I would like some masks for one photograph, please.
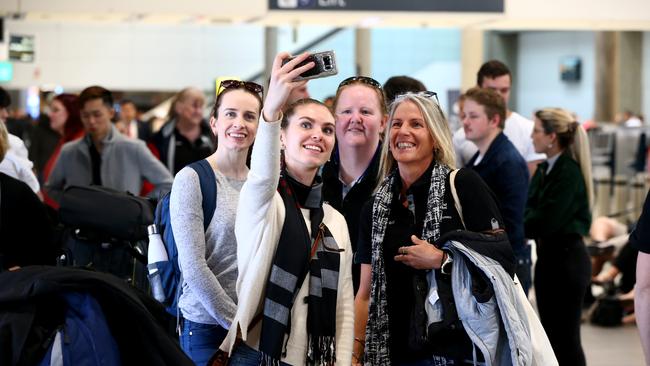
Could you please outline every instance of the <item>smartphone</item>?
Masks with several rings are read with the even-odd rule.
[[[299,75],[295,80],[297,81],[327,77],[335,75],[338,73],[334,51],[325,51],[323,52],[313,53],[302,62],[297,65],[296,68],[304,65],[310,62],[314,62],[315,66]],[[293,56],[283,60],[283,65],[295,58],[295,56]]]

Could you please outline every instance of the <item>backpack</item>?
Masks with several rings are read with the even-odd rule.
[[[174,238],[170,215],[169,205],[171,192],[168,192],[161,198],[156,207],[154,218],[154,224],[156,226],[164,244],[168,259],[167,261],[152,263],[148,264],[150,282],[154,276],[160,276],[164,296],[164,300],[160,302],[165,306],[168,312],[180,319],[180,312],[178,308],[178,302],[182,289],[182,274],[178,264],[178,252]],[[202,195],[203,221],[204,231],[206,231],[213,217],[216,207],[217,190],[216,183],[216,177],[212,168],[207,160],[203,159],[187,166],[194,169],[198,175],[200,183],[200,188]],[[152,271],[152,267],[156,267],[157,271]]]
[[[97,366],[109,366],[121,364],[119,348],[111,332],[100,306],[93,296],[86,293],[70,292],[62,295],[67,307],[63,326],[56,332],[55,336],[39,366],[61,365],[66,366],[82,365]]]
[[[605,297],[598,299],[591,313],[590,320],[592,324],[607,327],[611,327],[620,326],[622,323],[622,319],[625,314],[623,306],[620,299],[615,296],[605,296]]]

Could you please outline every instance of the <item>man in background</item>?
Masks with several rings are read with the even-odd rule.
[[[120,102],[120,118],[119,122],[121,123],[126,135],[132,138],[137,138],[146,142],[151,138],[152,133],[149,125],[146,123],[137,119],[138,110],[134,102],[127,99],[125,99]]]
[[[545,159],[545,155],[535,153],[531,137],[534,126],[534,122],[509,109],[507,109],[504,133],[519,152],[528,165],[529,175],[533,174],[538,163]],[[481,88],[487,88],[495,90],[504,100],[507,108],[512,88],[512,77],[509,68],[503,63],[497,60],[491,60],[482,65],[477,74],[477,86]],[[464,166],[475,153],[478,149],[467,144],[464,130],[461,128],[454,133],[453,138],[453,142],[454,148],[458,151],[463,150],[462,161],[457,162],[459,166]]]
[[[527,165],[524,159],[503,132],[506,110],[504,101],[498,93],[490,89],[483,89],[474,87],[464,94],[464,117],[462,121],[466,138],[478,147],[478,151],[468,162],[467,167],[476,171],[495,194],[504,220],[506,231],[516,259],[516,273],[526,294],[531,285],[531,254],[525,238],[523,220],[528,191],[529,177]]]
[[[167,169],[154,156],[142,141],[128,138],[120,134],[111,121],[115,114],[112,95],[110,91],[100,86],[92,86],[83,90],[79,97],[82,120],[86,134],[83,138],[65,144],[46,184],[47,193],[58,203],[64,189],[71,185],[85,186],[90,185],[99,185],[121,191],[127,191],[137,195],[141,190],[145,178],[155,186],[152,196],[159,196],[170,190],[173,178]]]

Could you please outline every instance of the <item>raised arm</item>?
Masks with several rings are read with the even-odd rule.
[[[308,64],[294,70],[295,66],[309,55],[303,54],[282,66],[282,60],[289,57],[289,53],[279,53],[274,60],[270,83],[265,101],[257,136],[252,152],[251,165],[247,180],[242,188],[238,205],[235,231],[238,242],[238,263],[240,273],[245,273],[253,258],[258,252],[266,227],[274,222],[274,214],[271,210],[274,204],[274,198],[280,174],[280,133],[282,114],[281,109],[293,89],[304,85],[307,81],[293,81],[299,74],[313,67],[313,63]],[[241,275],[238,284],[238,289],[242,279]]]

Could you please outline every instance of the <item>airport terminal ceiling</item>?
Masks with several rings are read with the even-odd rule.
[[[172,24],[253,24],[267,26],[316,24],[343,27],[401,27],[474,28],[488,30],[634,30],[645,31],[650,30],[650,1],[644,0],[548,0],[544,1],[532,0],[454,0],[455,9],[463,9],[462,4],[483,3],[502,3],[503,12],[498,12],[362,11],[351,11],[357,4],[368,3],[368,0],[251,0],[241,1],[209,0],[161,1],[151,0],[115,0],[110,2],[99,0],[61,0],[53,1],[31,0],[1,0],[0,13],[17,20],[35,21],[113,23]],[[274,8],[281,8],[278,3],[293,3],[303,7],[319,8],[319,10],[268,10]],[[408,4],[391,0],[371,2],[373,3]],[[450,3],[450,0],[433,0],[426,3],[435,4]]]

